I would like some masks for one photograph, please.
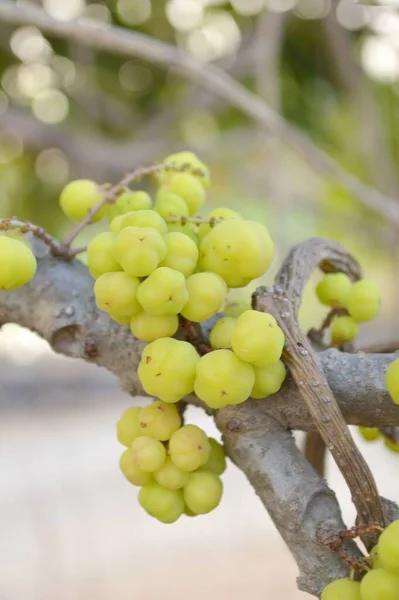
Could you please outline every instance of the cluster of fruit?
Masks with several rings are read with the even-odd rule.
[[[373,319],[379,314],[381,303],[381,297],[379,287],[375,282],[368,280],[361,280],[353,283],[347,275],[343,273],[332,273],[325,276],[316,287],[316,293],[318,298],[321,303],[332,308],[339,309],[347,313],[336,317],[333,321],[331,327],[331,340],[333,345],[340,346],[355,339],[358,334],[359,324]]]
[[[399,521],[395,521],[384,530],[379,539],[378,544],[372,551],[368,559],[370,570],[366,573],[361,582],[354,581],[349,579],[339,579],[327,585],[323,591],[321,596],[321,600],[399,600]]]
[[[209,513],[217,507],[222,497],[223,486],[220,477],[226,469],[226,461],[223,447],[214,438],[208,438],[204,431],[194,425],[182,425],[182,420],[176,405],[166,404],[158,400],[143,408],[130,406],[123,414],[117,424],[117,436],[120,443],[127,447],[120,457],[120,469],[127,480],[134,485],[141,487],[138,497],[138,501],[148,514],[165,523],[173,523],[183,514],[193,516]]]
[[[37,267],[36,259],[28,240],[17,231],[10,230],[3,233],[0,237],[0,254],[1,258],[0,265],[0,290],[14,290],[28,283],[35,275]]]

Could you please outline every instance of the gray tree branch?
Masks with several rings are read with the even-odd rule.
[[[388,218],[395,226],[399,226],[399,204],[393,199],[388,197],[364,183],[341,167],[301,131],[288,123],[274,111],[261,99],[232,78],[216,65],[205,65],[188,54],[173,46],[140,33],[113,26],[94,26],[84,21],[70,22],[63,22],[53,19],[44,10],[28,4],[18,5],[10,0],[1,0],[0,5],[0,21],[20,25],[33,24],[48,34],[69,39],[81,44],[127,56],[139,56],[144,59],[177,71],[195,80],[202,85],[210,89],[259,123],[263,127],[291,147],[295,148],[306,161],[322,175],[333,177],[354,194],[366,206]]]

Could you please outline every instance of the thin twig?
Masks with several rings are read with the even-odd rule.
[[[106,204],[110,204],[114,202],[119,194],[131,183],[139,180],[145,175],[150,174],[166,167],[162,163],[148,167],[139,167],[133,171],[127,174],[116,184],[104,192],[104,197],[100,202],[87,213],[87,215],[64,240],[63,245],[69,247],[71,243],[84,228],[93,222],[93,218],[97,215]]]
[[[399,226],[399,205],[394,199],[384,195],[345,170],[301,131],[287,122],[267,105],[264,101],[232,78],[220,68],[215,65],[206,65],[178,48],[144,34],[114,26],[94,27],[81,21],[57,21],[38,7],[25,4],[21,6],[9,0],[1,0],[0,5],[0,21],[21,25],[25,24],[34,25],[45,32],[62,38],[66,38],[97,49],[127,56],[137,56],[181,73],[195,80],[226,100],[259,123],[267,130],[283,141],[291,148],[295,148],[308,164],[320,173],[334,178],[344,187],[351,191],[364,205],[379,213],[392,222],[395,226]]]
[[[42,239],[51,250],[53,255],[63,257],[68,257],[72,256],[68,248],[53,237],[42,227],[36,225],[29,222],[23,222],[13,217],[0,220],[0,231],[17,230],[21,233],[31,232],[36,237]]]

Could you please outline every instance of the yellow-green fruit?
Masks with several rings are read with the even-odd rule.
[[[139,278],[133,277],[122,271],[102,274],[96,281],[94,285],[94,292],[97,306],[102,310],[110,314],[117,316],[132,316],[140,311],[141,308],[137,300],[137,294],[140,283]]]
[[[362,600],[360,593],[360,585],[359,583],[346,578],[344,579],[339,579],[332,582],[325,587],[321,595],[321,600]]]
[[[386,437],[384,437],[384,445],[390,450],[395,453],[399,453],[399,443],[396,443]]]
[[[161,401],[154,401],[153,403],[141,409],[139,417],[140,428],[142,432],[142,435],[150,436],[160,441],[167,441],[181,426],[181,417],[175,405],[171,404],[167,404]]]
[[[141,408],[136,406],[126,409],[116,424],[117,438],[121,444],[129,448],[135,439],[143,435],[140,427],[139,416]]]
[[[129,212],[148,209],[151,209],[152,205],[152,201],[150,195],[143,191],[134,191],[126,190],[117,198],[116,202],[107,206],[107,216],[110,222],[117,217],[128,213]]]
[[[375,441],[381,437],[380,429],[372,427],[366,427],[360,426],[359,425],[358,430],[360,434],[365,440],[370,442]]]
[[[30,249],[32,249],[31,245],[29,241],[23,234],[18,231],[5,231],[2,235],[6,236],[5,237],[13,239],[22,243],[27,247]]]
[[[82,221],[92,209],[96,207],[104,198],[104,192],[100,190],[97,184],[90,180],[76,180],[67,184],[62,191],[60,197],[60,205],[65,215],[72,220],[76,222]],[[100,221],[104,214],[104,208],[93,217],[93,222]]]
[[[211,447],[211,452],[208,460],[200,470],[204,470],[209,471],[219,476],[223,474],[226,469],[226,458],[224,448],[219,442],[213,438],[208,438],[209,443]]]
[[[197,226],[189,222],[184,224],[180,222],[167,222],[168,233],[173,233],[175,232],[182,233],[187,236],[194,241],[198,247]]]
[[[168,455],[161,469],[154,473],[154,479],[160,484],[165,487],[169,489],[175,490],[180,489],[184,487],[188,481],[190,476],[188,472],[182,470],[175,465]]]
[[[251,299],[250,298],[244,299],[233,301],[235,300],[227,300],[223,311],[226,316],[231,317],[237,318],[244,312],[252,309]]]
[[[138,375],[144,389],[148,394],[160,398],[163,402],[175,403],[194,391],[194,382],[197,364],[200,358],[197,352],[190,343],[170,338],[161,338],[149,344],[144,348],[138,370]]]
[[[399,600],[399,577],[382,568],[380,568],[367,572],[360,584],[360,594],[355,600]]]
[[[95,236],[88,245],[87,251],[87,255],[89,270],[93,278],[97,278],[104,273],[122,271],[122,268],[118,262],[114,259],[113,254],[117,238],[115,234],[111,232],[104,232]]]
[[[222,277],[214,273],[196,273],[187,278],[186,282],[186,286],[188,293],[188,300],[180,311],[183,317],[191,321],[198,322],[205,321],[219,312],[223,305],[227,287]]]
[[[208,168],[199,159],[195,154],[189,151],[185,151],[177,153],[168,156],[163,162],[166,166],[181,167],[186,167],[185,172],[192,174],[200,181],[204,188],[209,185],[210,177]],[[164,183],[170,183],[171,179],[177,173],[172,169],[165,169],[157,172],[158,179]],[[193,172],[192,173],[192,168],[201,172]]]
[[[176,431],[169,440],[169,454],[174,464],[184,471],[193,471],[206,464],[210,456],[211,448],[208,438],[203,430],[194,425],[185,425]]]
[[[158,231],[161,235],[165,235],[168,231],[166,221],[154,210],[140,210],[127,213],[122,220],[122,224],[121,228],[123,229],[126,227],[152,228]]]
[[[171,232],[164,236],[164,240],[167,249],[166,256],[160,264],[160,266],[164,266],[181,272],[185,277],[189,277],[195,270],[198,261],[199,251],[195,242],[185,234],[177,232]]]
[[[152,480],[152,474],[144,471],[138,467],[133,458],[133,453],[131,449],[126,449],[122,454],[120,458],[119,465],[120,469],[127,480],[131,483],[136,486],[142,486],[148,483]]]
[[[173,193],[169,192],[167,187],[161,187],[158,191],[155,205],[155,209],[159,215],[165,219],[175,216],[180,217],[189,217],[189,212],[188,208],[183,198]]]
[[[395,404],[399,404],[399,359],[398,359],[389,364],[385,376],[385,384],[392,399]]]
[[[197,365],[194,386],[194,390],[197,396],[212,408],[217,409],[222,408],[228,405],[235,405],[244,402],[250,395],[255,379],[254,369],[251,365],[240,360],[232,351],[225,349],[220,349],[208,353],[200,358]]]
[[[142,282],[138,290],[137,298],[145,312],[151,315],[157,316],[178,315],[188,300],[189,296],[186,286],[186,281],[184,276],[181,272],[165,267],[160,267],[153,271],[146,280]]]
[[[115,234],[119,234],[122,228],[122,224],[124,216],[123,214],[112,219],[109,226],[111,232]]]
[[[333,322],[331,326],[331,340],[334,345],[341,345],[349,342],[355,339],[358,335],[359,327],[356,321],[352,317],[348,316],[338,316]]]
[[[188,173],[175,173],[171,177],[168,186],[169,191],[183,198],[188,208],[189,214],[193,215],[197,213],[203,205],[205,201],[205,192],[204,187],[197,177]]]
[[[131,447],[133,459],[136,465],[141,469],[146,472],[152,473],[160,469],[165,461],[166,455],[165,446],[159,441],[151,437],[141,436],[135,439],[132,444]]]
[[[365,280],[361,280],[352,285],[346,306],[351,316],[358,322],[363,322],[372,320],[379,314],[381,305],[381,296],[379,286],[373,281]]]
[[[119,324],[120,325],[126,326],[130,325],[132,317],[128,316],[122,316],[117,314],[111,311],[108,313],[112,320]]]
[[[257,399],[265,398],[279,391],[286,377],[286,372],[285,367],[281,360],[278,360],[277,362],[267,367],[254,367],[255,373],[255,381],[251,393],[251,397]]]
[[[169,489],[161,485],[155,481],[153,481],[143,486],[138,495],[138,500],[140,504],[148,514],[163,523],[168,524],[175,522],[183,514],[185,506],[182,491]]]
[[[0,290],[14,290],[28,283],[34,276],[36,272],[37,266],[36,258],[31,249],[19,241],[5,236],[0,236]]]
[[[164,337],[172,337],[178,329],[179,324],[178,315],[160,316],[156,316],[150,315],[142,311],[138,314],[132,317],[130,321],[130,327],[133,334],[139,340],[147,342],[151,342]]]
[[[224,220],[235,219],[242,220],[242,216],[237,212],[230,209],[221,207],[213,210],[206,215],[206,220],[211,221],[213,220],[215,222],[207,223],[203,223],[199,226],[198,231],[198,239],[201,241],[210,231]]]
[[[254,365],[263,367],[270,366],[277,362],[281,357],[285,341],[285,337],[283,332],[272,315],[254,310],[250,310],[243,313],[237,318],[236,325],[232,334],[232,348],[237,357],[244,361]]]
[[[229,287],[242,287],[252,279],[262,276],[269,267],[274,255],[274,244],[266,228],[261,224],[249,221],[231,219],[224,221],[211,230],[203,239],[200,245],[200,251],[199,268],[203,271],[210,271],[219,274],[226,282]]]
[[[166,245],[161,234],[155,229],[151,227],[143,227],[129,226],[122,229],[118,235],[113,254],[115,259],[129,275],[137,277],[145,277],[150,275],[164,258],[166,254]]]
[[[373,569],[383,568],[378,554],[378,545],[372,549],[368,558],[368,561],[371,566],[372,570]]]
[[[388,571],[398,576],[399,576],[399,520],[398,520],[391,523],[381,534],[378,543],[378,556],[382,567]]]
[[[333,307],[345,307],[352,287],[352,283],[349,277],[343,273],[332,273],[325,276],[316,287],[316,294],[320,302],[325,305]]]
[[[231,317],[223,317],[219,319],[212,329],[209,336],[209,341],[212,348],[217,349],[231,349],[231,341],[232,333],[235,327],[236,319]]]
[[[216,508],[220,502],[223,492],[223,484],[219,477],[214,473],[202,470],[191,474],[188,482],[185,486],[183,491],[185,503],[191,511],[197,514],[207,514]]]

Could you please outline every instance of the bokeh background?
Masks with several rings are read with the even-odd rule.
[[[54,355],[45,342],[21,328],[5,325],[0,335],[0,600],[111,600],[199,599],[238,600],[247,595],[253,599],[297,600],[308,597],[295,589],[296,567],[269,518],[242,474],[231,464],[225,476],[225,498],[219,509],[205,518],[183,519],[171,527],[156,523],[137,507],[135,490],[124,481],[116,468],[120,450],[114,436],[115,420],[133,400],[120,392],[116,379],[102,370]],[[174,151],[191,148],[210,167],[212,179],[207,205],[231,207],[268,225],[279,249],[268,282],[291,245],[316,235],[337,238],[360,259],[366,274],[382,284],[385,308],[377,321],[362,328],[359,344],[394,337],[398,327],[397,233],[390,222],[367,208],[338,182],[318,173],[315,162],[263,130],[246,115],[184,76],[136,58],[128,59],[43,35],[34,25],[14,28],[0,22],[0,214],[32,221],[63,237],[71,228],[58,207],[59,190],[73,177],[92,178],[99,183],[117,182],[126,171],[142,164],[152,164]],[[333,157],[341,166],[392,198],[399,197],[399,1],[309,0],[126,0],[95,2],[82,0],[45,0],[35,3],[60,22],[78,19],[104,29],[114,24],[173,44],[206,64],[215,63],[254,92]],[[382,494],[399,501],[398,458],[378,443],[366,446],[353,432],[373,470]],[[303,328],[318,325],[325,312],[315,300],[312,283],[306,291],[301,314]],[[345,518],[350,525],[355,515],[345,485],[335,466],[329,460],[327,474],[342,503]],[[214,424],[197,409],[191,409],[190,419],[218,437]],[[83,243],[106,225],[101,223],[85,231],[76,243]],[[234,292],[233,297],[249,295],[249,290]]]

